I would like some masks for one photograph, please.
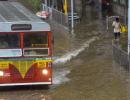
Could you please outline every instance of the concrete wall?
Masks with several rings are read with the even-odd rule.
[[[75,0],[75,10],[80,16],[82,12],[82,0]]]
[[[123,6],[121,6],[117,4],[112,4],[112,6],[113,12],[119,15],[123,16],[127,14],[127,8]]]

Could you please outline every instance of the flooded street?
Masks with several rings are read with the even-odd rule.
[[[86,8],[86,13],[83,17],[80,23],[78,23],[75,27],[75,31],[73,36],[71,33],[59,33],[56,31],[54,31],[55,46],[54,49],[55,49],[54,60],[53,65],[54,63],[53,70],[54,70],[53,75],[53,85],[52,85],[47,89],[43,87],[15,87],[0,91],[0,100],[55,100],[130,100],[129,95],[129,89],[130,87],[128,82],[129,78],[128,79],[128,74],[124,73],[123,69],[113,62],[112,57],[112,48],[111,43],[112,39],[112,35],[111,33],[106,31],[106,25],[105,20],[101,20],[101,14],[95,10],[93,9],[88,5]]]

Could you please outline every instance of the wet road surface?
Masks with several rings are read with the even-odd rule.
[[[0,91],[0,100],[55,100],[130,100],[129,97],[129,84],[128,82],[129,78],[129,74],[126,72],[120,67],[117,64],[113,63],[112,56],[112,48],[111,46],[112,34],[106,31],[105,22],[106,21],[101,20],[100,17],[100,13],[98,13],[94,10],[92,10],[90,6],[86,6],[86,16],[82,19],[80,24],[78,24],[75,28],[75,34],[74,36],[70,34],[63,33],[59,34],[61,32],[54,32],[55,44],[55,55],[53,78],[53,84],[54,85],[50,86],[50,89],[46,89],[43,87],[21,87],[9,88],[5,90]]]

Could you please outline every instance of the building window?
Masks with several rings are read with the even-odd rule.
[[[114,3],[118,3],[120,1],[118,0],[113,0]]]
[[[112,0],[114,4],[115,3],[119,5],[127,6],[128,2],[128,0]]]
[[[126,5],[126,0],[119,0],[121,5]]]

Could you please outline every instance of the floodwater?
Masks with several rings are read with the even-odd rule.
[[[106,25],[105,21],[101,19],[101,13],[93,9],[89,6],[86,6],[85,15],[82,19],[80,23],[78,23],[76,27],[75,25],[75,31],[73,36],[70,32],[70,34],[63,34],[57,33],[59,32],[54,33],[55,43],[55,48],[54,63],[53,70],[54,68],[53,77],[53,85],[51,85],[49,89],[47,89],[43,87],[16,87],[8,88],[4,90],[0,91],[0,100],[55,100],[130,100],[129,97],[129,74],[121,67],[114,63],[112,59],[112,49],[111,45],[112,35],[111,33],[106,31]]]

